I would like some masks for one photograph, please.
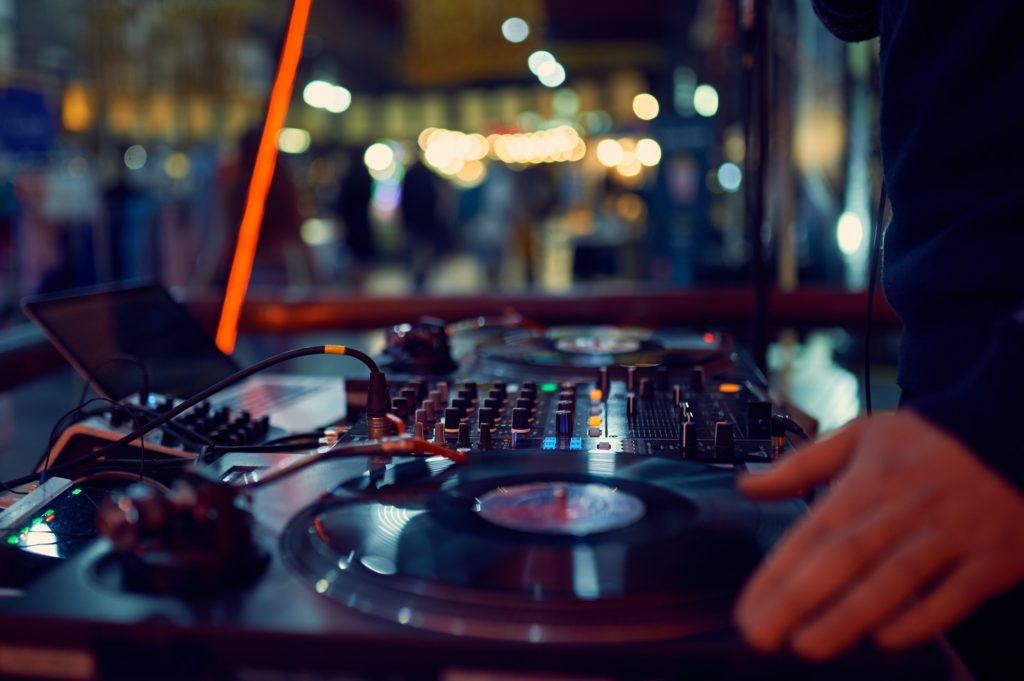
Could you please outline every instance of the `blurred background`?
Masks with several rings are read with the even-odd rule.
[[[264,220],[252,289],[334,289],[376,295],[513,291],[560,292],[606,288],[643,290],[744,284],[752,274],[749,178],[752,81],[758,74],[745,0],[433,0],[315,1]],[[0,320],[17,323],[21,296],[126,279],[156,278],[168,285],[216,290],[224,285],[290,4],[274,0],[0,0]],[[763,243],[771,282],[782,291],[813,285],[857,290],[865,285],[873,178],[877,177],[873,131],[875,43],[845,46],[826,34],[806,1],[772,2],[770,62],[772,125]]]
[[[513,308],[544,323],[635,323],[731,329],[768,372],[778,398],[809,411],[826,431],[857,415],[865,396],[859,381],[872,208],[879,170],[876,146],[877,42],[846,46],[828,34],[804,0],[772,0],[766,27],[758,28],[752,0],[315,0],[264,215],[237,355],[243,363],[306,342],[349,342],[373,352],[383,348],[383,326],[431,313],[452,321]],[[21,297],[125,280],[155,279],[176,290],[211,332],[217,319],[291,3],[274,0],[0,0],[0,466],[18,472],[82,384],[18,309]],[[885,336],[874,345],[875,407],[895,405],[894,369],[898,322],[878,295]],[[759,122],[767,118],[769,155],[759,160]],[[757,87],[769,88],[766,111],[758,107]]]

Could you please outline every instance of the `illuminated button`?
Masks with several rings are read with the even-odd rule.
[[[541,387],[541,391],[546,392],[553,392],[558,389],[558,385],[554,383],[545,383],[540,386]]]
[[[578,437],[571,437],[569,445],[569,449],[573,451],[578,451],[582,450],[582,438]]]
[[[594,388],[590,391],[589,395],[589,399],[593,402],[600,402],[603,398],[603,394],[602,390]]]
[[[542,443],[542,449],[550,451],[556,449],[556,437],[545,437]]]
[[[601,428],[590,428],[588,431],[588,437],[600,437],[602,433]]]
[[[598,451],[599,450],[610,450],[612,445],[608,442],[600,442],[597,446]]]
[[[595,427],[602,425],[602,418],[596,415],[592,416],[588,419],[588,425]]]
[[[719,392],[724,393],[737,393],[741,391],[741,386],[737,384],[733,383],[723,383],[718,386]]]

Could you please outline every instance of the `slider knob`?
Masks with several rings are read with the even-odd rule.
[[[565,410],[560,410],[555,413],[556,425],[556,434],[559,436],[570,436],[573,431],[573,423],[572,412]]]
[[[522,407],[515,407],[512,412],[512,428],[513,432],[517,432],[524,433],[529,432],[529,416],[530,410]]]
[[[635,417],[637,409],[637,404],[636,397],[634,393],[629,393],[627,396],[627,400],[626,409],[628,417]]]
[[[680,431],[680,446],[683,451],[684,456],[688,457],[696,455],[698,450],[697,441],[697,430],[696,423],[692,421],[688,421],[681,424]]]
[[[609,371],[607,367],[600,367],[598,371],[597,380],[597,388],[601,390],[604,395],[607,395],[609,387]]]
[[[650,399],[654,397],[654,382],[649,378],[642,378],[640,381],[640,397],[644,399]]]
[[[725,454],[731,454],[734,449],[734,431],[732,423],[725,421],[720,421],[715,423],[715,443],[716,453]]]
[[[677,406],[683,401],[682,390],[682,386],[677,384],[672,387],[673,400],[673,404]]]

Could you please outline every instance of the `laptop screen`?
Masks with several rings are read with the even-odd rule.
[[[150,391],[182,398],[187,397],[236,371],[238,366],[216,347],[212,339],[191,315],[159,285],[146,285],[100,290],[77,295],[28,299],[24,304],[25,312],[41,326],[52,342],[103,395],[113,399],[121,399],[140,391],[142,384],[142,365],[148,375]],[[138,362],[125,359],[118,356],[134,357]]]

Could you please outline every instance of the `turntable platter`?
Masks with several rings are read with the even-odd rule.
[[[610,454],[569,456],[517,452],[487,454],[462,467],[419,461],[398,464],[377,482],[365,477],[332,500],[307,509],[293,520],[282,537],[282,549],[289,563],[317,592],[356,610],[417,629],[499,640],[577,642],[662,640],[728,628],[731,601],[741,582],[802,507],[799,503],[754,504],[735,493],[732,473],[686,461]]]

